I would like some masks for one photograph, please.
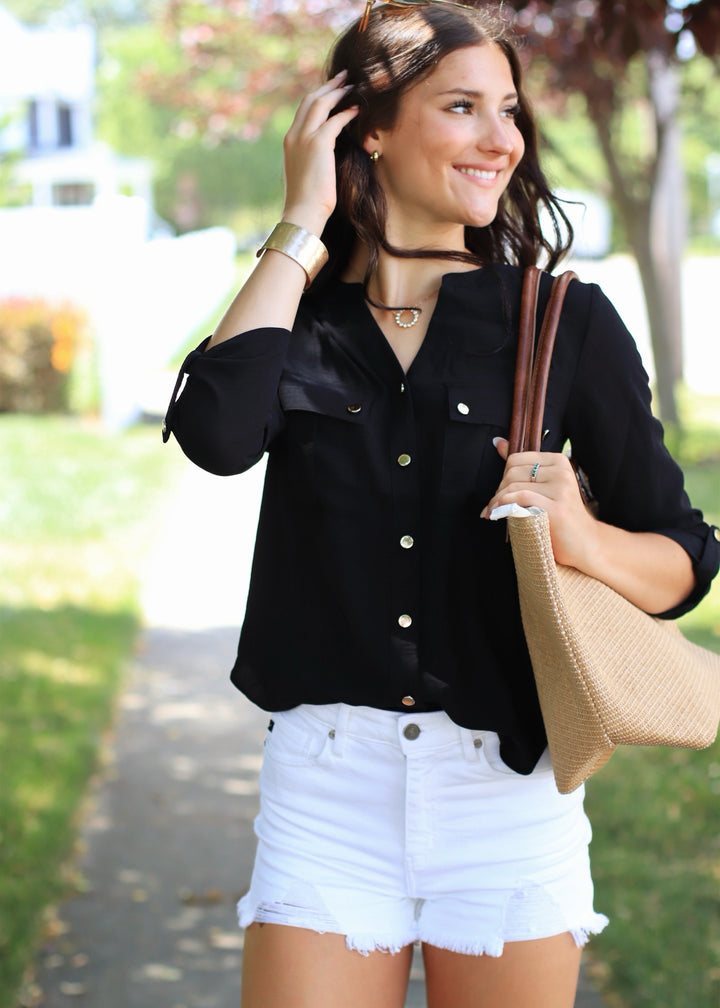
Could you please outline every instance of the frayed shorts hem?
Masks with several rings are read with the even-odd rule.
[[[593,912],[590,920],[578,926],[569,926],[560,930],[549,928],[547,934],[535,931],[525,936],[515,934],[512,938],[502,937],[475,942],[467,936],[455,937],[418,928],[399,934],[358,932],[346,933],[330,920],[320,927],[316,918],[310,914],[306,919],[296,907],[293,914],[283,913],[277,908],[267,909],[251,900],[249,893],[237,903],[238,921],[242,929],[253,923],[272,923],[314,931],[318,934],[339,934],[345,937],[346,948],[366,956],[373,952],[381,952],[395,955],[408,946],[415,944],[427,944],[437,948],[465,955],[500,957],[503,953],[505,944],[509,942],[547,938],[564,933],[570,933],[577,947],[583,948],[592,936],[601,933],[610,921],[605,915]]]
[[[515,774],[502,760],[497,733],[459,728],[442,712],[404,714],[340,705],[304,706],[275,715],[266,737],[260,781],[261,803],[255,826],[258,842],[250,888],[239,904],[239,924],[276,923],[345,936],[347,947],[365,954],[380,948],[393,953],[417,941],[464,954],[501,956],[505,943],[545,938],[569,932],[579,947],[607,925],[607,918],[595,912],[588,851],[591,829],[583,808],[583,788],[565,796],[558,793],[547,752],[530,776]]]

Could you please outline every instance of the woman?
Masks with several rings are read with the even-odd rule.
[[[430,1008],[571,1008],[583,943],[607,921],[593,910],[583,789],[563,796],[556,791],[518,610],[512,559],[501,523],[485,520],[494,506],[514,501],[548,510],[556,559],[598,577],[649,612],[674,616],[698,603],[718,568],[718,543],[683,493],[681,474],[664,449],[635,345],[599,289],[573,282],[561,320],[549,386],[544,452],[506,456],[522,268],[542,258],[552,269],[563,253],[562,216],[539,168],[534,120],[522,91],[519,64],[505,25],[485,9],[448,3],[368,5],[365,16],[338,39],[325,84],[303,100],[285,142],[286,201],[281,224],[265,245],[261,260],[211,337],[186,359],[166,422],[191,460],[217,474],[241,473],[268,452],[268,465],[247,609],[232,679],[249,698],[271,713],[262,772],[257,856],[250,890],[239,906],[245,937],[242,1008],[400,1008],[404,1001],[413,942],[422,942]],[[597,519],[585,508],[563,447],[568,438],[600,501]],[[554,240],[542,237],[538,217],[541,206],[557,224]]]

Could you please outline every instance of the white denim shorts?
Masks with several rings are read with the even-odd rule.
[[[416,941],[467,954],[501,956],[504,942],[543,938],[569,931],[580,946],[607,924],[607,918],[594,912],[588,848],[592,830],[583,809],[583,788],[565,796],[557,792],[547,752],[529,777],[516,774],[500,760],[497,734],[460,728],[443,712],[406,714],[338,704],[323,706],[305,705],[274,715],[266,739],[260,780],[261,804],[255,827],[258,843],[250,889],[237,905],[241,927],[258,920],[345,935],[347,947],[365,954],[377,949],[394,952]]]

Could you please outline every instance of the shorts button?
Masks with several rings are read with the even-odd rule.
[[[478,749],[482,747],[483,744],[482,739],[483,738],[477,737],[473,740],[474,747]]]
[[[403,735],[409,740],[414,740],[418,738],[421,732],[420,728],[416,723],[407,724],[403,730]]]
[[[412,696],[408,695],[402,698],[401,703],[405,706],[410,707],[415,705],[415,700]]]

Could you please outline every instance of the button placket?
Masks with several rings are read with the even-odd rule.
[[[405,379],[401,381],[401,395],[396,396],[392,409],[392,428],[390,440],[390,470],[392,519],[389,531],[393,539],[390,572],[391,627],[390,632],[393,661],[398,677],[398,702],[405,708],[415,706],[418,671],[417,636],[416,618],[419,607],[419,559],[414,532],[418,527],[420,486],[419,481],[419,469],[416,464],[417,438],[412,391],[410,384]]]

